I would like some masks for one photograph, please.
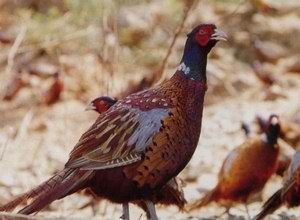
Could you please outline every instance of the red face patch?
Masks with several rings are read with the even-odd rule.
[[[102,100],[101,101],[96,103],[96,107],[99,112],[102,113],[108,110],[109,108],[106,102]]]
[[[207,25],[200,27],[200,28],[196,34],[195,39],[201,46],[206,46],[206,45],[209,41],[212,34],[214,33],[214,29],[213,29],[212,25]]]

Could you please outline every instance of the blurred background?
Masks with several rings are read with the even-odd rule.
[[[240,127],[243,120],[252,124],[256,115],[267,115],[274,113],[299,125],[300,121],[300,2],[296,0],[194,0],[152,0],[102,0],[0,0],[0,204],[36,185],[64,166],[70,152],[83,132],[90,126],[97,117],[97,113],[84,110],[89,101],[99,96],[106,95],[121,98],[133,92],[148,88],[170,77],[174,72],[181,58],[187,33],[197,24],[207,22],[214,23],[227,34],[229,39],[227,43],[219,43],[210,54],[207,70],[208,80],[208,89],[205,104],[202,132],[198,148],[190,164],[179,176],[188,184],[184,189],[188,201],[199,198],[203,191],[210,189],[216,183],[218,171],[229,150],[234,148],[245,140],[245,136]],[[83,218],[119,219],[121,213],[121,206],[102,201],[91,205],[92,197],[79,193],[54,203],[38,215],[47,217],[64,216]],[[158,215],[164,219],[193,219],[221,214],[223,209],[216,205],[212,205],[199,211],[191,213],[178,213],[178,209],[171,207],[158,207]],[[300,211],[281,208],[271,219],[295,219],[300,216]],[[281,177],[273,177],[262,193],[263,201],[281,185]],[[246,215],[242,205],[232,210],[235,219],[243,219]],[[133,219],[146,218],[141,210],[132,205],[131,210]],[[258,213],[262,201],[257,201],[249,205],[250,214]],[[292,145],[299,147],[299,141]]]

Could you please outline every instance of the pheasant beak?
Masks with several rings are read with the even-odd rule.
[[[220,40],[224,41],[228,41],[227,40],[228,37],[226,33],[220,30],[216,29],[213,31],[215,31],[211,36],[210,40],[211,39],[219,41]]]
[[[85,111],[94,110],[96,110],[96,108],[92,102],[90,103],[89,103],[87,107],[86,106]]]

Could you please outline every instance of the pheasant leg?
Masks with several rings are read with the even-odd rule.
[[[251,217],[249,213],[248,205],[246,204],[245,203],[245,208],[248,219],[251,220]]]
[[[124,220],[129,220],[129,204],[127,203],[123,203],[122,205],[123,213],[121,217],[120,218]]]
[[[148,210],[148,212],[150,216],[149,220],[158,220],[157,214],[156,213],[155,206],[152,202],[147,200],[148,201],[145,201],[146,206]]]

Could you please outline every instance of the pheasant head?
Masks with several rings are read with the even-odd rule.
[[[217,42],[221,40],[226,41],[227,37],[225,33],[217,29],[214,24],[201,24],[194,28],[187,36],[188,37],[186,43],[183,56],[179,68],[189,79],[195,80],[206,81],[206,70],[207,56],[211,49],[215,46]]]
[[[277,142],[277,140],[280,134],[280,126],[279,117],[276,115],[271,115],[269,118],[267,130],[266,129],[265,135],[268,143],[272,145],[276,144]]]
[[[97,98],[93,100],[92,100],[86,108],[86,110],[93,110],[101,114],[101,113],[105,112],[113,105],[117,102],[117,100],[107,96],[102,96]]]

